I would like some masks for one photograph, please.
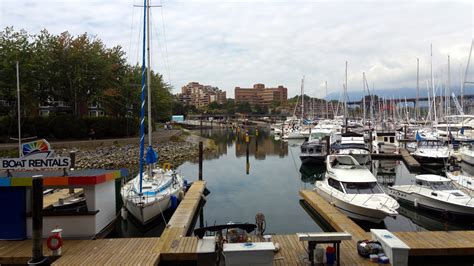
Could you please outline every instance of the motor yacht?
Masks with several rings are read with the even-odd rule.
[[[413,157],[421,164],[425,166],[444,166],[450,158],[451,153],[449,149],[442,141],[436,140],[420,140],[414,153],[413,152]]]
[[[335,141],[334,133],[328,129],[314,129],[309,136],[309,139],[302,144],[300,150],[301,150],[300,157],[303,164],[308,163],[323,164],[326,158],[329,153],[326,141],[326,137],[329,137],[329,145],[332,145]]]
[[[357,160],[358,164],[365,165],[369,163],[371,159],[369,147],[364,138],[362,134],[359,134],[352,132],[342,134],[340,144],[335,146],[336,153],[343,155],[350,155]]]
[[[461,160],[469,164],[474,165],[474,146],[473,144],[470,144],[463,146],[460,148]]]

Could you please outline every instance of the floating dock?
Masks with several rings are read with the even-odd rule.
[[[474,231],[425,231],[421,232],[391,232],[409,247],[409,256],[413,257],[426,256],[424,257],[435,256],[474,256]],[[365,231],[349,218],[336,209],[336,208],[321,197],[316,192],[309,190],[301,190],[300,195],[317,213],[323,217],[326,222],[338,232],[346,232],[352,234],[353,240],[349,241],[343,241],[341,257],[341,263],[349,263],[345,261],[349,256],[343,257],[344,249],[349,249],[345,252],[353,252],[360,260],[369,261],[358,256],[356,248],[356,240],[372,239],[371,233]]]
[[[53,265],[88,265],[92,264],[109,265],[121,265],[125,264],[142,265],[157,265],[161,262],[167,262],[172,263],[182,261],[195,263],[198,259],[197,250],[198,238],[193,236],[186,236],[191,229],[192,223],[199,210],[206,183],[202,181],[195,181],[180,204],[160,237],[144,238],[129,238],[86,240],[64,240],[61,257],[52,257]],[[455,232],[397,232],[393,233],[410,247],[409,256],[474,256],[474,231],[457,231]],[[353,240],[341,241],[341,265],[375,265],[368,260],[359,256],[356,249],[357,240],[368,239],[372,238],[370,233],[366,232],[350,219],[343,214],[313,191],[309,190],[300,190],[300,195],[323,219],[337,231],[344,231],[352,235]],[[272,235],[272,242],[280,244],[280,250],[274,256],[274,265],[308,265],[307,242],[298,240],[297,234]],[[31,258],[31,240],[23,241],[0,241],[0,264],[24,264]],[[50,252],[44,244],[44,254],[49,256]],[[251,235],[254,241],[261,241],[258,236]]]

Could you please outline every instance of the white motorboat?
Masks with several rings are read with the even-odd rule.
[[[474,145],[472,144],[468,144],[470,145],[463,146],[460,148],[461,160],[469,164],[474,165]]]
[[[384,192],[377,182],[375,177],[366,167],[361,165],[351,155],[329,155],[326,160],[326,165],[327,169],[324,180],[315,182],[315,188],[316,192],[329,202],[333,204],[346,215],[354,219],[363,220],[379,223],[388,216],[394,216],[398,214],[397,210],[399,206],[398,202]]]
[[[469,193],[473,193],[474,191],[474,177],[471,176],[465,173],[459,171],[456,171],[452,172],[446,172],[446,174],[447,178],[451,179],[459,188],[466,189]]]
[[[329,137],[329,146],[335,142],[335,138],[333,132],[328,129],[314,129],[311,133],[308,140],[302,143],[300,150],[301,150],[300,157],[302,163],[310,163],[323,164],[329,152],[327,148],[326,137]]]
[[[152,172],[152,177],[148,178],[148,172],[143,172],[142,191],[140,194],[140,179],[139,175],[130,181],[121,188],[121,193],[124,203],[124,205],[137,220],[144,224],[152,220],[163,212],[171,207],[171,197],[179,198],[179,194],[184,188],[184,181],[182,177],[173,170],[166,170],[156,167]]]
[[[365,141],[363,135],[351,132],[352,133],[346,133],[342,134],[340,145],[336,146],[336,153],[343,155],[350,155],[356,159],[359,164],[364,165],[368,164],[371,159],[370,153],[368,145]]]
[[[400,185],[389,187],[389,194],[398,200],[407,202],[417,207],[445,213],[450,213],[460,215],[474,216],[474,199],[470,196],[455,187],[452,180],[442,176],[429,174],[427,175],[417,175],[415,184],[407,185]]]
[[[418,144],[413,156],[419,163],[425,166],[444,166],[450,158],[451,153],[448,147],[444,145],[443,141],[435,140],[422,140],[417,142]]]

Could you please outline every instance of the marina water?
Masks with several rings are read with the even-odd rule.
[[[300,199],[299,189],[314,189],[314,181],[324,178],[325,166],[302,165],[299,156],[301,141],[276,141],[268,131],[259,130],[257,135],[255,129],[250,129],[248,144],[244,133],[230,129],[199,130],[195,132],[213,140],[216,145],[215,151],[204,155],[203,177],[210,192],[202,211],[202,219],[197,218],[195,227],[206,226],[231,222],[254,223],[256,214],[260,212],[266,216],[266,233],[280,234],[302,232],[323,231],[328,230],[321,218],[306,206]],[[378,224],[356,221],[363,229],[378,228],[386,228],[391,231],[473,230],[474,226],[473,222],[445,217],[439,214],[415,209],[411,206],[401,204],[397,218],[387,217],[382,224]],[[412,184],[415,175],[408,170],[402,161],[392,160],[374,161],[368,166],[384,189],[390,185]],[[141,228],[131,221],[121,221],[120,235],[129,237],[140,236],[158,236],[164,228],[162,217],[145,228]],[[188,181],[198,180],[198,160],[191,162],[187,162],[177,168]],[[463,169],[474,172],[474,167],[462,164]],[[169,219],[173,213],[166,213],[164,218]],[[423,172],[430,173],[426,168]]]

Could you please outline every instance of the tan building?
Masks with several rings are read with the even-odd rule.
[[[213,102],[217,102],[219,104],[224,104],[226,101],[226,92],[221,90],[217,87],[213,87],[209,85],[203,85],[196,82],[190,82],[181,88],[181,93],[177,95],[179,101],[186,105],[193,105],[197,107],[203,107],[208,105]]]
[[[287,100],[287,88],[282,86],[281,85],[275,88],[265,88],[265,84],[254,84],[253,88],[245,88],[235,87],[235,103],[244,102],[249,102],[250,105],[270,105],[274,101],[281,103],[285,103]]]

